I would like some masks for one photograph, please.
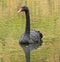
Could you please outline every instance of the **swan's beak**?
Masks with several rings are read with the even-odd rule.
[[[21,7],[18,11],[19,14],[22,10],[22,9]]]

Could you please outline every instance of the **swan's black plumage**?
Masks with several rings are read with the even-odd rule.
[[[26,26],[25,31],[21,37],[19,41],[19,44],[27,44],[38,43],[42,44],[42,41],[41,40],[43,36],[42,33],[38,32],[40,31],[30,30],[30,19],[29,10],[27,6],[22,6],[24,7],[19,8],[18,13],[22,11],[24,11],[26,16]]]

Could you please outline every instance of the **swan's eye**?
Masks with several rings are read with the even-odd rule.
[[[24,6],[23,8],[22,6],[22,11],[27,11],[28,9],[28,7]]]

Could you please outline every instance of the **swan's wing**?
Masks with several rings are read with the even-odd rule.
[[[30,32],[30,40],[33,42],[37,42],[35,43],[40,42],[40,36],[38,31],[32,30]]]

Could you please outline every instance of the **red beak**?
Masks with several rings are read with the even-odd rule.
[[[22,9],[21,7],[18,11],[19,14],[22,10]]]

